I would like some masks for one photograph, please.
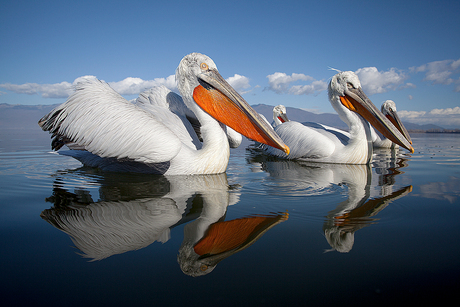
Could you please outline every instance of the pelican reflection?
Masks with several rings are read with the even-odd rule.
[[[373,199],[362,199],[357,205],[353,204],[351,206],[347,199],[334,210],[330,211],[323,226],[323,230],[327,241],[333,249],[343,253],[349,252],[352,248],[354,243],[354,233],[358,230],[372,224],[378,219],[373,217],[386,207],[393,201],[406,195],[412,191],[412,186],[406,186],[386,196]]]
[[[92,260],[101,260],[114,255],[143,248],[155,242],[166,243],[170,238],[172,228],[185,223],[183,242],[179,250],[178,262],[184,273],[193,276],[203,275],[211,272],[220,261],[246,248],[252,244],[271,227],[287,219],[287,213],[243,217],[230,221],[224,221],[228,206],[238,203],[240,194],[238,185],[230,186],[227,181],[226,173],[211,175],[175,176],[158,176],[121,174],[99,177],[99,200],[94,201],[87,189],[77,189],[73,194],[62,187],[66,179],[58,178],[52,196],[46,199],[54,204],[52,208],[42,211],[41,217],[56,228],[68,234],[83,256]]]
[[[372,168],[368,165],[358,165],[315,163],[278,159],[259,154],[257,150],[250,149],[251,154],[248,161],[254,169],[261,169],[269,174],[276,184],[282,186],[294,182],[290,185],[297,187],[289,195],[296,196],[308,196],[328,194],[334,192],[334,186],[347,186],[347,198],[334,209],[328,212],[322,228],[326,239],[332,249],[341,252],[348,252],[352,249],[354,242],[354,233],[358,230],[372,224],[377,220],[376,215],[395,199],[405,196],[413,190],[411,185],[395,189],[395,176],[402,173],[401,168],[407,166],[407,160],[390,150],[381,150],[372,162]]]

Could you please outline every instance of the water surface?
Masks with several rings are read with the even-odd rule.
[[[243,147],[232,151],[227,174],[207,176],[160,176],[108,173],[85,167],[71,158],[50,153],[47,133],[3,133],[0,140],[1,260],[1,299],[9,305],[52,306],[140,305],[229,306],[242,305],[319,305],[334,304],[348,306],[370,304],[381,306],[422,303],[446,303],[455,297],[460,284],[460,233],[458,218],[460,214],[460,134],[412,134],[415,154],[383,150],[375,151],[372,166],[355,166],[301,163],[270,159]]]

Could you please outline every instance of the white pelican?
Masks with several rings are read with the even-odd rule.
[[[287,121],[289,121],[286,114],[286,109],[284,105],[278,105],[273,108],[273,120],[271,124],[269,122],[265,117],[263,114],[259,114],[262,119],[268,124],[272,126],[274,128],[279,125]],[[264,144],[262,144],[259,142],[255,142],[255,146],[258,148],[263,148]],[[230,134],[229,137],[228,135],[230,143]]]
[[[290,153],[285,153],[277,149],[263,146],[266,153],[283,158],[320,162],[354,164],[368,164],[372,156],[372,145],[370,139],[369,122],[386,137],[413,153],[413,149],[409,142],[401,133],[372,103],[362,90],[360,82],[356,74],[350,71],[344,71],[333,76],[328,87],[329,100],[341,119],[349,126],[349,132],[342,131],[319,124],[313,124],[309,126],[293,121],[289,121],[275,127],[276,132],[290,149]]]
[[[286,114],[286,109],[284,105],[278,105],[274,107],[273,112],[273,121],[272,126],[275,127],[285,122],[289,121]]]
[[[396,106],[393,100],[387,100],[382,104],[381,109],[382,113],[388,118],[401,133],[405,136],[408,141],[412,144],[410,136],[407,130],[400,120],[397,114]],[[384,137],[381,137],[371,126],[371,137],[373,144],[373,148],[398,148],[399,146],[388,139]]]
[[[76,86],[76,90],[64,104],[60,105],[38,122],[43,130],[52,132],[55,138],[52,149],[59,149],[63,143],[71,142],[86,150],[72,150],[61,153],[74,157],[86,165],[112,171],[126,171],[156,173],[171,175],[198,174],[209,174],[225,172],[229,159],[229,143],[226,133],[225,125],[253,140],[273,146],[289,153],[289,148],[284,144],[274,131],[220,75],[214,62],[207,56],[193,52],[182,59],[176,71],[176,82],[185,104],[193,113],[201,124],[200,130],[203,141],[200,149],[193,142],[192,132],[188,131],[181,120],[170,109],[158,107],[157,112],[148,112],[129,102],[116,92],[106,83],[93,78],[82,78]]]
[[[403,135],[409,141],[411,145],[412,143],[410,136],[407,130],[400,120],[398,115],[394,101],[390,100],[386,100],[381,107],[381,111],[393,124]],[[388,139],[379,135],[371,125],[370,128],[370,134],[374,149],[375,148],[399,148],[399,146]],[[273,110],[273,119],[272,126],[275,127],[285,122],[289,121],[287,114],[286,109],[284,105],[276,105]],[[330,130],[336,130],[337,133],[343,133],[347,137],[351,136],[348,134],[350,133],[323,125],[321,126],[325,127]],[[303,124],[308,126],[308,123],[303,123]]]

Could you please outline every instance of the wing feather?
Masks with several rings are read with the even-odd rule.
[[[175,128],[173,132],[178,136],[182,143],[187,145],[195,149],[202,149],[201,125],[195,114],[186,106],[181,96],[173,92],[164,86],[160,85],[152,88],[141,93],[134,103],[141,108],[153,114],[162,114],[163,122],[171,123]],[[242,142],[242,135],[237,132],[230,127],[226,127],[226,131],[229,142],[231,148],[237,148]]]
[[[160,85],[140,93],[134,104],[152,114],[162,118],[162,122],[171,127],[174,127],[173,131],[182,143],[194,149],[200,149],[202,145],[199,139],[199,135],[200,125],[198,120],[191,110],[187,108],[181,97],[164,86]]]
[[[178,153],[181,147],[181,143],[177,136],[155,115],[147,112],[130,103],[111,88],[108,84],[93,77],[82,77],[77,84],[75,91],[64,104],[60,105],[39,121],[39,125],[46,131],[50,131],[55,137],[65,139],[84,147],[88,151],[101,157],[111,157],[121,159],[125,158],[144,163],[155,163],[169,161]]]

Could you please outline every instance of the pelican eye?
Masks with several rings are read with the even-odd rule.
[[[203,63],[200,64],[200,68],[203,70],[208,70],[209,68],[207,64],[203,62]]]
[[[201,264],[200,270],[204,272],[205,271],[208,269],[208,266],[204,264],[202,266]],[[206,63],[205,65],[207,66]]]
[[[349,82],[347,82],[347,87],[350,89],[354,88],[353,84],[352,84]]]

